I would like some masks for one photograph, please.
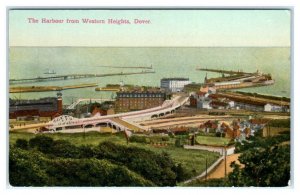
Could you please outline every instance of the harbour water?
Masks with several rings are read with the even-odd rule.
[[[66,85],[74,85],[84,83],[97,83],[99,87],[103,87],[107,84],[118,84],[122,81],[126,84],[131,84],[151,86],[160,86],[160,78],[169,77],[188,77],[192,82],[203,83],[206,72],[196,71],[196,67],[230,70],[241,70],[245,72],[254,72],[258,70],[264,73],[271,73],[275,81],[275,85],[255,88],[238,89],[241,91],[254,92],[279,96],[290,97],[291,76],[290,48],[284,47],[259,47],[236,47],[232,48],[224,47],[180,47],[176,48],[160,47],[74,47],[11,47],[9,50],[9,79],[33,78],[40,76],[44,76],[45,71],[50,69],[55,71],[57,75],[70,74],[99,74],[123,72],[138,72],[142,69],[114,68],[110,68],[106,66],[119,66],[123,67],[134,66],[152,66],[156,73],[152,74],[141,74],[104,77],[99,77],[70,80],[66,80],[18,84],[18,86],[49,85],[61,86]],[[97,91],[93,88],[82,88],[63,91],[63,104],[69,104],[79,98],[110,98],[114,96],[114,92],[101,91]],[[9,95],[10,98],[23,99],[36,99],[49,96],[55,96],[56,92],[52,91],[50,92],[14,93]],[[221,74],[208,72],[208,78],[218,76]]]

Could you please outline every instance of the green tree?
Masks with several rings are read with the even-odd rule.
[[[186,180],[192,176],[188,174],[187,170],[183,167],[181,163],[179,163],[176,167],[176,172],[175,170],[176,174],[176,181],[180,182]]]
[[[12,186],[44,186],[46,185],[49,178],[44,168],[45,166],[45,162],[42,155],[38,152],[34,152],[26,150],[23,150],[19,148],[11,147],[9,151],[9,181]]]
[[[287,186],[290,178],[290,149],[289,145],[285,145],[281,146],[273,146],[265,148],[254,148],[250,150],[244,152],[239,158],[240,162],[246,166],[242,168],[234,162],[231,166],[235,169],[229,176],[229,183],[235,186],[272,186],[274,187]]]

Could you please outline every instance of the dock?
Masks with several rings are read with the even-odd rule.
[[[203,71],[214,72],[218,73],[222,73],[232,75],[250,75],[254,73],[248,73],[240,71],[235,71],[229,70],[231,71],[226,70],[214,69],[200,68],[196,68],[196,70]]]
[[[86,88],[90,87],[94,87],[99,86],[95,83],[89,83],[87,84],[79,84],[75,85],[59,86],[23,86],[11,87],[10,86],[9,93],[15,93],[32,92],[37,92],[54,91],[59,91],[69,89]]]
[[[98,74],[76,74],[58,75],[54,76],[38,77],[32,78],[14,79],[10,79],[9,82],[10,84],[25,83],[41,82],[54,81],[62,80],[77,79],[88,78],[99,77],[118,76],[127,75],[142,74],[146,74],[155,73],[155,71],[154,71],[148,70],[150,71],[131,72],[122,72],[116,73]]]

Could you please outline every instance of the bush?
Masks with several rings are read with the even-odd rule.
[[[30,139],[29,144],[30,148],[35,148],[44,153],[51,153],[52,148],[54,143],[54,140],[51,138],[43,135],[39,135],[34,138]]]
[[[163,136],[162,139],[162,141],[169,141],[170,140],[169,136]]]
[[[145,143],[147,143],[146,137],[144,136],[142,136],[132,135],[129,139],[130,142]]]
[[[81,154],[81,152],[78,147],[77,147],[69,142],[65,140],[56,140],[55,142],[54,140],[53,146],[51,151],[51,155],[52,154],[58,157],[71,158],[79,158]]]
[[[233,167],[233,172],[229,174],[229,183],[233,186],[259,186],[266,187],[264,186],[276,187],[287,186],[290,179],[290,148],[288,144],[283,146],[277,146],[260,149],[253,148],[241,154],[239,161],[246,166],[242,170],[238,164],[232,163],[231,167]]]
[[[172,186],[176,185],[176,174],[174,170],[175,164],[171,158],[167,154],[163,154],[159,155],[149,150],[144,149],[135,147],[128,147],[121,145],[117,145],[111,142],[102,142],[96,149],[96,157],[99,159],[107,159],[115,163],[126,166],[130,169],[141,175],[146,179],[152,181],[155,185],[162,186]]]
[[[175,138],[175,135],[173,133],[169,132],[168,135],[170,138]]]
[[[127,169],[126,167],[114,164],[106,160],[99,160],[91,158],[92,159],[64,159],[56,160],[51,164],[51,168],[48,174],[52,176],[56,179],[53,184],[56,186],[152,186],[153,184],[149,181],[146,180],[139,175]]]
[[[46,185],[49,180],[49,178],[44,168],[45,166],[45,162],[42,155],[38,152],[29,151],[20,149],[21,148],[16,148],[12,147],[9,151],[9,181],[12,186],[42,186]]]
[[[79,157],[82,158],[91,158],[95,156],[95,152],[93,148],[94,147],[87,145],[89,146],[83,145],[81,146],[78,147],[78,148],[80,155]]]
[[[186,180],[191,177],[188,173],[188,171],[183,167],[181,163],[179,163],[176,167],[176,174],[177,172],[176,180],[180,182]]]
[[[182,140],[177,138],[175,141],[175,146],[178,147],[182,147],[181,141]]]
[[[290,128],[290,119],[275,119],[277,120],[272,120],[266,125],[269,125],[273,127],[279,127],[286,128]]]
[[[10,148],[9,169],[9,181],[12,186],[153,186],[152,182],[144,179],[144,178],[130,170],[127,167],[114,164],[106,160],[98,160],[93,158],[87,159],[56,158],[52,159],[36,150],[22,150],[18,148]]]
[[[191,182],[192,183],[187,184],[187,186],[191,186],[204,187],[231,187],[227,181],[223,178],[220,178],[216,179],[200,180],[199,179]]]
[[[253,148],[267,148],[273,146],[279,145],[281,143],[286,141],[290,141],[290,134],[283,134],[279,135],[271,137],[266,137],[266,138],[258,136],[253,136],[248,139],[250,140],[246,140],[241,143],[238,143],[237,141],[235,148],[235,153],[239,153]]]
[[[28,149],[28,141],[24,139],[17,139],[16,141],[16,145],[15,143],[16,147],[23,149]]]
[[[176,166],[174,162],[167,153],[158,154],[150,150],[136,147],[129,147],[109,142],[101,142],[97,147],[85,146],[76,146],[65,140],[54,140],[50,137],[39,135],[29,140],[29,146],[25,151],[27,141],[20,139],[15,146],[11,146],[10,155],[10,180],[12,185],[19,186],[113,186],[175,186],[177,182],[183,180],[187,171],[180,166]],[[140,136],[136,139],[143,138],[149,138]]]

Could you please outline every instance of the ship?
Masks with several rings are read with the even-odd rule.
[[[47,71],[43,73],[46,74],[55,74],[57,73],[53,70],[47,69]]]

